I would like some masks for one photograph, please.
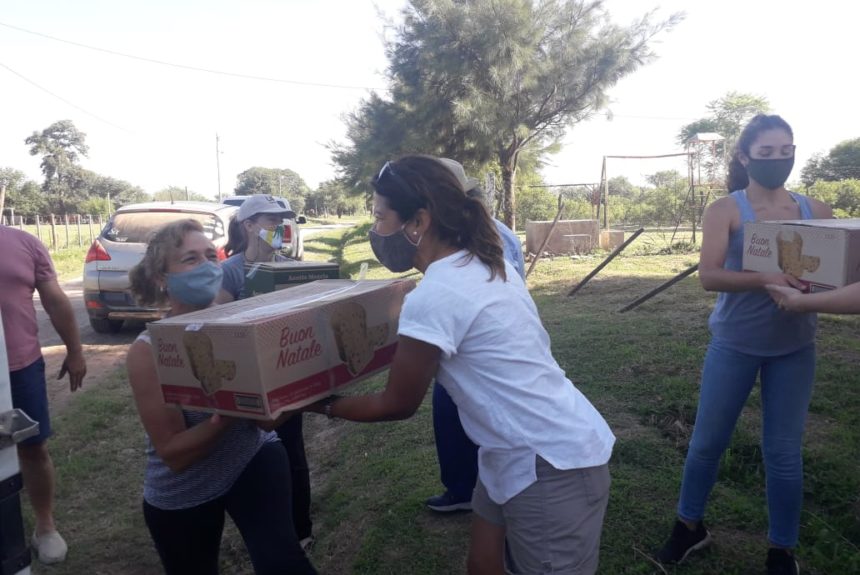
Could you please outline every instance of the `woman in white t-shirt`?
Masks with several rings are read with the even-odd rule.
[[[435,376],[457,404],[465,432],[479,447],[479,479],[473,495],[474,516],[468,565],[470,573],[545,573],[594,573],[597,568],[599,541],[609,490],[608,466],[614,438],[606,422],[581,392],[575,388],[551,355],[550,341],[522,279],[504,259],[502,246],[492,220],[480,200],[467,197],[453,172],[431,156],[408,156],[385,164],[373,182],[375,223],[369,237],[376,258],[391,271],[400,272],[415,268],[425,274],[418,287],[407,296],[399,320],[399,343],[384,391],[373,395],[328,398],[309,409],[355,422],[406,419],[415,413]],[[510,554],[505,565],[505,541]]]

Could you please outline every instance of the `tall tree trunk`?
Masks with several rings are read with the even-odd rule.
[[[516,153],[510,153],[506,150],[499,154],[499,160],[502,177],[504,204],[503,208],[504,222],[511,230],[516,230],[515,212],[516,200],[515,185],[515,181],[517,165],[517,157]]]

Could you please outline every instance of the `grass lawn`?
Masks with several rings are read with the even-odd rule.
[[[685,451],[695,415],[699,374],[708,337],[705,325],[714,297],[703,292],[695,277],[688,278],[635,310],[621,315],[615,310],[697,261],[694,254],[640,255],[619,256],[572,300],[563,295],[601,260],[601,256],[540,260],[528,283],[552,339],[554,355],[571,379],[605,415],[618,438],[611,465],[613,484],[603,535],[600,573],[609,575],[661,573],[645,556],[660,544],[671,528]],[[440,491],[428,399],[413,419],[396,423],[356,424],[306,414],[305,435],[313,478],[313,512],[318,540],[311,557],[321,573],[392,574],[444,574],[465,572],[469,516],[438,517],[423,509],[423,499]],[[119,371],[109,384],[76,396],[57,420],[52,449],[58,471],[58,520],[72,546],[68,562],[56,567],[35,566],[34,573],[157,574],[158,564],[139,511],[143,461],[143,437],[123,374]],[[856,373],[860,350],[860,318],[823,316],[820,322],[818,375],[804,445],[806,486],[799,555],[805,573],[841,575],[860,572],[860,387]],[[712,496],[707,518],[716,540],[712,549],[683,567],[666,572],[692,575],[762,573],[766,547],[766,512],[760,447],[760,401],[755,391],[720,468],[720,480]],[[368,223],[346,230],[336,230],[310,238],[305,247],[308,259],[339,260],[345,273],[355,275],[363,261],[369,264],[368,278],[392,277],[374,259],[366,240]],[[222,556],[224,574],[251,574],[239,537],[232,528],[226,532]],[[377,378],[358,387],[356,392],[381,388],[385,379]]]

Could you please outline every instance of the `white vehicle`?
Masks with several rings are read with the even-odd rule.
[[[208,238],[212,240],[218,250],[219,259],[225,259],[224,247],[227,241],[227,232],[230,219],[238,211],[235,206],[211,202],[167,201],[127,205],[116,211],[90,247],[85,259],[83,279],[83,295],[91,326],[97,333],[117,333],[126,319],[147,321],[161,319],[168,310],[141,307],[135,300],[130,291],[129,271],[143,258],[149,237],[158,229],[166,224],[185,218],[196,219],[201,223]]]
[[[279,205],[285,209],[288,213],[283,222],[285,233],[283,241],[284,245],[281,251],[286,256],[298,260],[303,259],[303,243],[298,225],[307,223],[305,216],[296,216],[287,199],[282,197],[273,196]],[[238,207],[242,205],[249,196],[232,196],[224,199],[222,203]]]

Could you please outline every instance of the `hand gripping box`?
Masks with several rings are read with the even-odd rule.
[[[823,220],[796,220],[773,222],[753,222],[745,224],[744,237],[743,268],[748,271],[779,273],[783,272],[793,275],[807,284],[807,291],[813,292],[830,290],[860,281],[860,219],[827,219]]]
[[[165,401],[185,408],[259,419],[273,419],[283,411],[302,407],[387,368],[396,350],[398,320],[404,297],[415,285],[411,280],[364,281],[340,280],[322,280],[165,319],[149,324],[156,369]]]
[[[336,263],[305,261],[285,261],[283,262],[269,262],[246,265],[246,277],[243,289],[247,296],[253,296],[295,286],[301,284],[324,279],[339,279],[340,275],[339,267]]]

